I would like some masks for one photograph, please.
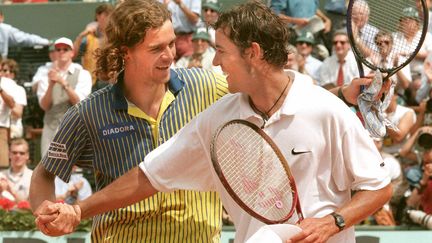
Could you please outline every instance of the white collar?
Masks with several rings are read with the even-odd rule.
[[[296,71],[290,70],[285,70],[285,74],[290,76],[293,82],[284,101],[282,105],[270,118],[267,122],[267,125],[275,121],[279,120],[281,116],[290,116],[295,114],[301,107],[304,101],[308,99],[308,88],[304,89],[307,86],[313,85],[312,82],[302,82],[306,79],[312,79],[308,76],[300,73]],[[251,107],[249,103],[248,95],[241,93],[239,98],[240,104],[240,119],[248,120],[257,118],[262,120],[261,116],[256,113]]]

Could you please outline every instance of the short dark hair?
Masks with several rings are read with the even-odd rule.
[[[213,27],[216,29],[222,29],[240,50],[241,53],[244,54],[245,49],[249,48],[253,42],[258,43],[264,52],[263,59],[274,66],[282,68],[287,62],[289,34],[287,25],[270,9],[263,3],[257,0],[253,0],[237,6],[226,12],[222,13],[218,20]]]

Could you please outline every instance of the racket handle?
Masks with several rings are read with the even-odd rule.
[[[359,76],[360,78],[364,78],[364,71],[362,62],[358,59],[360,58],[357,58],[357,65],[359,73]],[[360,94],[363,93],[364,89],[365,89],[365,85],[361,85],[360,88]]]

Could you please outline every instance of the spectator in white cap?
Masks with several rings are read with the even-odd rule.
[[[51,68],[53,63],[57,58],[57,53],[55,49],[54,42],[57,38],[54,38],[51,42],[51,43],[48,47],[48,53],[49,61],[42,65],[38,67],[32,79],[31,86],[32,84],[32,90],[35,94],[37,91],[37,87],[39,83],[40,80],[47,76],[49,71]],[[82,66],[78,64],[77,64],[75,65]]]
[[[37,91],[38,100],[41,107],[45,112],[44,119],[44,124],[41,143],[41,152],[43,156],[47,150],[50,142],[64,114],[68,108],[82,100],[90,94],[92,85],[92,81],[90,73],[86,70],[83,69],[78,65],[72,62],[74,54],[73,50],[74,46],[72,41],[67,38],[63,37],[58,39],[54,43],[55,51],[57,54],[56,60],[52,64],[48,74],[40,80]]]
[[[195,67],[204,69],[222,74],[220,67],[213,66],[212,62],[215,55],[215,51],[210,45],[210,36],[205,28],[199,28],[194,33],[192,37],[193,53],[191,56],[186,56],[181,58],[177,61],[175,65],[176,67],[191,68]]]

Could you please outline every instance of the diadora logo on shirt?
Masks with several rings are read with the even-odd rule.
[[[100,135],[100,137],[105,138],[117,138],[129,135],[135,132],[136,128],[133,123],[122,123],[118,124],[111,124],[105,127],[99,129]]]

